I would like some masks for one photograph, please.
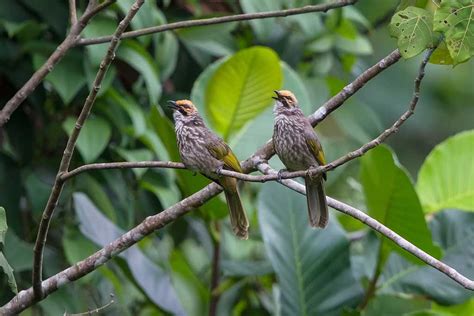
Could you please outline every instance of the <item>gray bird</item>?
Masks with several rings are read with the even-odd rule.
[[[225,169],[240,172],[242,171],[239,161],[230,148],[225,142],[206,127],[202,118],[191,101],[187,100],[180,100],[176,101],[169,101],[170,106],[173,110],[178,146],[182,162],[189,169],[193,171],[197,171],[217,183],[223,188],[230,213],[230,219],[233,231],[238,238],[247,240],[249,223],[241,202],[237,186],[237,179],[230,177],[225,177],[220,175],[220,170]]]
[[[323,150],[318,138],[311,125],[299,107],[297,99],[291,91],[285,90],[275,91],[277,96],[273,97],[276,101],[274,109],[275,118],[273,138],[273,143],[275,151],[280,159],[289,171],[293,171],[306,170],[312,167],[317,167],[326,163]],[[309,218],[311,226],[323,228],[327,226],[329,217],[327,204],[323,184],[323,179],[326,180],[326,174],[315,177],[306,176],[305,179],[307,201]]]

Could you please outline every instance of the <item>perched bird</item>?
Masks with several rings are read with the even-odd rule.
[[[310,123],[299,107],[298,102],[293,93],[287,90],[275,91],[277,97],[273,97],[276,101],[274,109],[275,118],[273,138],[273,143],[275,151],[288,170],[293,171],[305,170],[325,164],[325,157],[319,140]],[[307,201],[309,218],[311,226],[325,228],[328,222],[328,209],[323,184],[323,178],[326,179],[326,174],[315,177],[306,176],[305,180]]]
[[[244,239],[248,239],[248,229],[249,225],[247,217],[242,205],[237,187],[237,182],[236,178],[220,176],[220,170],[225,169],[240,172],[242,171],[239,161],[230,148],[225,142],[206,127],[204,121],[191,101],[187,100],[179,100],[177,101],[169,101],[172,110],[175,123],[175,128],[181,160],[188,169],[199,172],[217,183],[223,188],[230,213],[230,219],[233,231],[237,237]]]

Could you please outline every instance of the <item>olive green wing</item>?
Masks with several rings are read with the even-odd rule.
[[[316,135],[313,134],[306,137],[306,143],[311,153],[313,154],[317,161],[319,165],[325,165],[326,161],[324,153],[321,145]]]
[[[208,143],[206,146],[208,150],[211,154],[215,158],[224,162],[224,166],[231,170],[243,173],[239,161],[228,145],[223,141],[219,139],[219,140]]]

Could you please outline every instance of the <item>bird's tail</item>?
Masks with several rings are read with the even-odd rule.
[[[220,183],[224,190],[225,195],[227,203],[229,208],[231,225],[234,233],[238,238],[243,239],[248,239],[248,231],[249,223],[244,209],[242,205],[239,193],[237,187],[237,179],[228,177],[224,177],[220,179]]]
[[[316,227],[324,228],[327,226],[329,218],[328,209],[323,183],[323,178],[321,177],[313,178],[309,177],[305,177],[306,192],[308,211],[309,218],[311,226]]]

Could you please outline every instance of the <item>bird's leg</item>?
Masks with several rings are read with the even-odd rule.
[[[278,175],[277,182],[281,183],[282,179],[283,172],[284,173],[288,171],[287,169],[280,169],[278,172],[277,177]]]

